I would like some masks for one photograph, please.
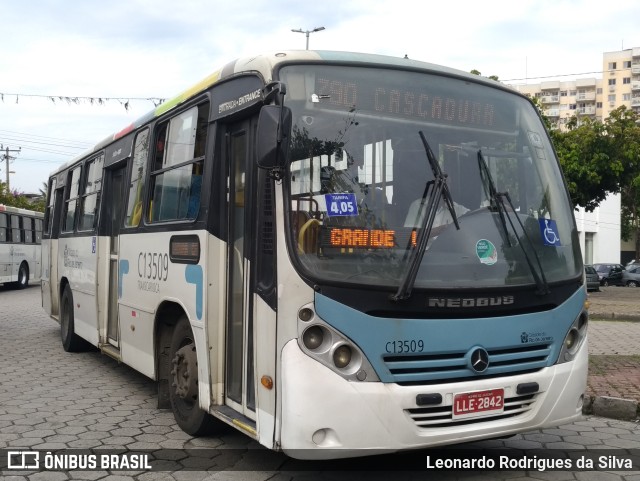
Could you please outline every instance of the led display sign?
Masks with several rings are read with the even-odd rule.
[[[510,131],[514,129],[516,106],[506,93],[469,82],[439,76],[393,71],[379,71],[367,69],[326,69],[330,71],[317,74],[315,81],[314,104],[315,108],[343,109],[348,112],[364,112],[410,119],[418,119],[437,123],[493,130]]]
[[[341,227],[323,227],[320,236],[320,244],[322,248],[376,249],[406,248],[408,241],[414,248],[416,245],[417,236],[415,230],[407,229],[396,230],[386,229],[376,229]]]

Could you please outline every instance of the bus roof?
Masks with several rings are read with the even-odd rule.
[[[395,68],[413,69],[463,78],[497,87],[522,96],[519,92],[497,81],[455,69],[431,63],[405,58],[374,54],[341,51],[301,50],[283,50],[234,60],[224,66],[173,98],[166,101],[121,130],[109,136],[52,172],[51,176],[65,170],[72,165],[98,151],[115,141],[183,103],[193,96],[226,79],[244,73],[255,72],[261,75],[267,83],[271,80],[274,69],[281,64],[301,62],[321,62],[372,65]]]
[[[0,204],[0,213],[6,212],[7,213],[25,215],[38,217],[42,217],[45,215],[41,212],[35,211],[17,207],[9,206],[4,204]]]

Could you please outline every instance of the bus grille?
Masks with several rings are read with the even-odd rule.
[[[515,417],[523,415],[530,411],[535,403],[539,393],[505,398],[504,407],[504,412],[493,415],[464,419],[453,420],[452,405],[422,408],[408,409],[404,411],[414,422],[418,428],[428,428],[449,427]]]
[[[397,355],[385,356],[383,360],[393,378],[393,382],[402,385],[420,385],[439,384],[482,379],[510,375],[525,374],[535,372],[547,366],[551,352],[551,344],[522,345],[514,348],[488,349],[489,359],[489,367],[482,373],[477,373],[470,368],[467,358],[468,351],[422,354]]]

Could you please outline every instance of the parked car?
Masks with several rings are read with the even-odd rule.
[[[625,266],[625,270],[631,270],[635,268],[639,268],[640,266],[640,261],[634,259],[626,264]]]
[[[623,273],[622,279],[624,285],[631,287],[640,287],[640,266],[636,265],[626,269]]]
[[[601,286],[618,285],[624,285],[622,278],[622,275],[625,270],[624,266],[620,264],[608,263],[597,263],[592,265],[598,274]]]
[[[589,265],[585,265],[585,275],[586,279],[587,291],[599,291],[600,283],[600,279],[597,272],[593,266]]]

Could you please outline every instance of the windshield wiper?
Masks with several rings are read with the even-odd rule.
[[[456,227],[459,231],[459,225],[452,198],[446,182],[447,175],[442,172],[440,165],[422,131],[418,131],[422,141],[430,167],[435,180],[428,181],[425,186],[417,216],[421,220],[417,245],[411,252],[403,278],[396,293],[389,298],[393,301],[397,301],[409,298],[422,260],[426,249],[440,201],[443,197]]]
[[[520,246],[537,287],[536,294],[541,295],[549,294],[550,290],[539,257],[531,240],[522,222],[515,209],[508,192],[498,192],[492,176],[481,150],[478,150],[477,155],[481,180],[486,194],[490,199],[492,208],[498,212],[506,241],[512,247],[507,226],[507,219],[517,241]],[[513,222],[513,216],[515,217],[535,259],[539,272],[536,270],[532,261]],[[505,199],[514,215],[512,216],[510,212],[505,204]]]

